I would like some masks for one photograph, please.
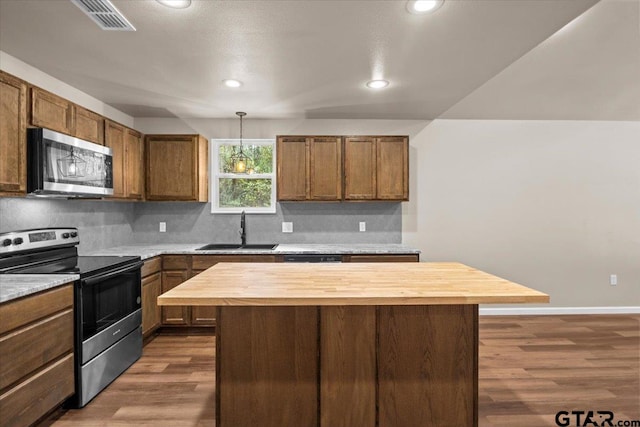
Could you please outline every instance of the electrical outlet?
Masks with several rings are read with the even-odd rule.
[[[359,223],[359,231],[361,232],[365,232],[366,230],[366,222],[362,221],[360,222]]]
[[[159,232],[163,232],[162,233],[166,232],[166,222],[159,222]]]
[[[282,222],[282,232],[285,233],[292,233],[293,231],[293,223],[291,222]]]
[[[611,274],[610,277],[610,285],[612,286],[616,286],[618,281],[617,275],[615,274]]]

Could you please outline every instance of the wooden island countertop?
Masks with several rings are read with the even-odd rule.
[[[183,305],[200,306],[296,306],[387,305],[423,305],[509,303],[549,303],[548,295],[462,264],[453,262],[425,262],[419,263],[332,263],[314,264],[284,263],[280,264],[250,263],[220,263],[163,294],[158,299],[158,304],[164,306],[179,306]]]

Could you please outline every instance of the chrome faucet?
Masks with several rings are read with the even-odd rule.
[[[239,232],[241,236],[241,244],[243,247],[246,246],[246,228],[245,211],[242,211],[241,215],[240,228]]]

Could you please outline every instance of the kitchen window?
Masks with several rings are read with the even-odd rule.
[[[248,158],[245,165],[243,165],[244,172],[238,173],[234,167],[234,161],[240,150],[240,139],[235,139],[212,139],[211,160],[212,169],[211,178],[211,189],[212,213],[239,213],[243,211],[250,213],[276,213],[275,154],[275,139],[242,139],[242,151]]]

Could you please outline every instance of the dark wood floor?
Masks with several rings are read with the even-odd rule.
[[[640,315],[586,315],[582,316],[556,316],[480,317],[479,426],[556,426],[555,415],[560,410],[613,411],[616,420],[640,420]],[[48,424],[58,427],[71,426],[213,426],[215,417],[214,336],[188,336],[160,335],[145,347],[143,357],[82,410],[69,410]]]

